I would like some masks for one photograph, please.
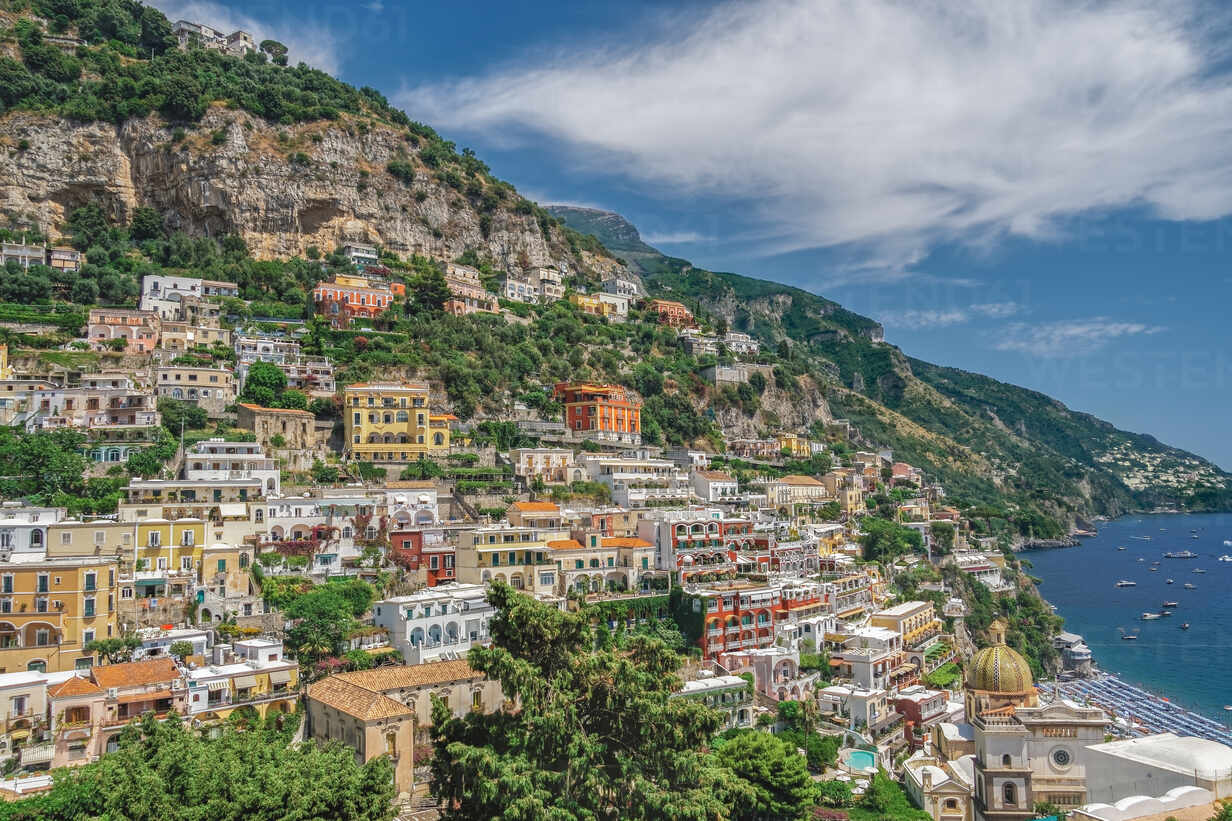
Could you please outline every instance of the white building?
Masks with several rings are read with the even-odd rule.
[[[676,504],[688,504],[692,489],[687,474],[671,461],[635,456],[609,456],[594,454],[585,454],[580,457],[581,466],[585,468],[590,479],[607,485],[611,490],[613,503],[623,507],[642,508],[653,505]]]
[[[535,284],[529,281],[511,276],[507,276],[504,285],[502,296],[511,301],[530,304],[539,302],[539,289]]]
[[[543,448],[513,448],[509,453],[510,460],[513,464],[514,475],[529,483],[537,479],[547,484],[566,484],[586,478],[586,472],[575,465],[573,450],[566,448]]]
[[[696,494],[703,502],[710,503],[728,501],[733,501],[737,498],[739,491],[738,482],[729,474],[719,471],[700,470],[692,472],[691,479],[693,489]]]
[[[1177,736],[1171,732],[1142,737],[1101,743],[1086,747],[1084,754],[1088,801],[1114,803],[1132,796],[1158,796],[1177,787],[1201,787],[1219,799],[1232,798],[1232,748],[1206,739]]]
[[[637,283],[635,281],[618,277],[611,277],[603,281],[603,291],[609,293],[626,297],[631,300],[637,298],[639,294]]]
[[[602,291],[593,294],[604,307],[604,313],[611,321],[624,322],[627,318],[632,299],[629,296]]]
[[[722,339],[723,344],[734,354],[741,355],[755,355],[759,353],[760,347],[760,343],[749,335],[745,333],[734,331],[729,331]]]
[[[536,290],[540,301],[544,303],[549,303],[557,301],[563,298],[565,293],[563,282],[563,274],[559,269],[551,267],[539,267],[531,270],[529,280]]]
[[[715,675],[712,671],[704,670],[699,673],[699,677],[686,682],[672,697],[695,699],[720,712],[725,716],[724,728],[745,728],[753,726],[754,716],[754,702],[748,681],[737,675]]]
[[[156,627],[138,629],[137,634],[142,643],[132,651],[132,660],[136,661],[144,658],[169,655],[171,645],[180,642],[187,642],[193,646],[192,655],[205,657],[211,645],[211,633],[207,630],[195,628],[182,628],[164,629]]]
[[[276,461],[267,457],[261,445],[254,442],[233,442],[218,438],[212,438],[197,443],[188,450],[184,462],[184,479],[206,482],[225,479],[260,479],[265,497],[276,498],[281,496],[280,470]]]
[[[32,507],[24,506],[20,501],[7,501],[0,504],[0,556],[10,556],[14,554],[37,555],[46,553],[47,526],[65,520],[65,508]]]
[[[391,645],[399,650],[407,664],[416,664],[448,658],[456,658],[466,653],[472,644],[485,642],[489,639],[488,625],[496,609],[486,601],[486,586],[479,584],[446,584],[422,590],[412,594],[378,601],[373,606],[373,620],[375,625],[386,628],[389,632]]]

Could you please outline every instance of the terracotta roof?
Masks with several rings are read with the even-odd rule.
[[[608,537],[602,539],[602,547],[650,548],[654,546],[651,542],[635,537]]]
[[[720,471],[698,471],[696,474],[705,479],[715,481],[736,481],[730,474]]]
[[[561,511],[557,504],[549,502],[514,502],[512,507],[521,512],[551,512],[555,513]]]
[[[103,690],[88,679],[78,676],[74,676],[61,683],[50,687],[46,690],[50,697],[57,698],[99,694]]]
[[[812,477],[800,475],[786,475],[778,480],[778,482],[789,485],[810,486],[819,486],[823,483]]]
[[[564,540],[553,540],[545,542],[548,548],[555,550],[580,550],[584,548],[580,543],[573,539],[566,539]]]
[[[308,697],[356,718],[367,721],[401,716],[412,715],[413,710],[381,693],[370,690],[345,680],[338,676],[329,676],[310,685],[307,692]]]
[[[180,678],[181,674],[174,661],[165,657],[140,661],[92,667],[92,675],[98,686],[103,689],[139,686],[170,681]]]
[[[465,659],[432,662],[416,665],[383,667],[370,670],[342,673],[330,678],[340,679],[374,692],[383,692],[391,690],[482,678],[482,674],[474,670]]]
[[[255,412],[291,414],[313,416],[310,412],[305,410],[293,409],[271,408],[249,403],[238,403],[240,406]]]
[[[386,482],[385,488],[390,489],[434,489],[436,485],[432,480],[396,480]]]

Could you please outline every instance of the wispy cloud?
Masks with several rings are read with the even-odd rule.
[[[882,312],[878,318],[887,326],[911,330],[945,327],[966,323],[971,318],[965,311],[954,309],[948,310],[915,309],[911,310],[891,311]]]
[[[1017,302],[1009,301],[1001,302],[975,304],[970,306],[971,311],[988,318],[1001,319],[1007,318],[1024,312],[1026,308]]]
[[[302,62],[331,74],[338,74],[341,64],[341,46],[336,29],[306,20],[297,14],[298,9],[295,5],[279,6],[262,5],[261,9],[283,8],[285,12],[259,18],[211,0],[150,0],[152,4],[173,20],[183,19],[207,25],[228,32],[238,29],[247,30],[259,42],[264,39],[274,39],[288,46],[290,64]]]
[[[682,230],[682,231],[651,232],[643,236],[643,240],[651,244],[688,244],[713,241],[711,237],[695,231]]]
[[[608,39],[573,43],[554,54],[537,48],[522,61],[485,75],[407,89],[397,99],[420,117],[448,129],[516,134],[554,141],[576,159],[649,185],[742,203],[766,253],[816,247],[847,248],[885,269],[905,269],[940,242],[991,243],[1008,234],[1044,238],[1057,237],[1068,216],[1132,204],[1169,219],[1210,219],[1232,211],[1232,86],[1220,72],[1228,10],[1196,0],[1110,0],[1106,2],[935,0],[907,4],[893,0],[758,0],[721,4],[698,18],[681,14],[636,21],[639,37],[615,31]]]
[[[1137,322],[1118,321],[1103,317],[1050,322],[1038,324],[1011,323],[998,333],[992,344],[993,348],[1003,351],[1015,351],[1033,356],[1051,358],[1070,358],[1083,356],[1099,351],[1115,340],[1125,337],[1157,334],[1163,332],[1165,328]]]

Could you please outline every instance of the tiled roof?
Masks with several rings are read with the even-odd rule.
[[[249,403],[239,403],[240,406],[255,412],[270,413],[275,413],[312,416],[309,411],[296,409],[271,408]]]
[[[555,550],[580,550],[584,548],[579,542],[573,539],[565,539],[563,540],[551,540],[546,542],[548,548]]]
[[[78,676],[74,676],[61,683],[50,687],[46,690],[50,697],[55,698],[91,695],[101,693],[102,689],[88,679]]]
[[[736,481],[731,475],[721,471],[698,471],[697,474],[702,478],[713,481]]]
[[[789,485],[804,486],[819,486],[823,483],[812,477],[800,475],[786,475],[779,479],[778,482]]]
[[[436,486],[434,481],[428,480],[395,480],[386,482],[385,488],[390,489],[432,489]]]
[[[348,715],[367,721],[413,714],[413,710],[381,693],[370,690],[345,680],[340,676],[331,676],[309,685],[307,696]]]
[[[384,692],[392,690],[481,678],[482,674],[474,670],[465,659],[432,662],[416,665],[383,667],[370,670],[345,673],[339,674],[330,678],[340,679],[373,692]]]
[[[100,688],[106,689],[114,687],[128,687],[167,682],[178,679],[181,674],[174,661],[165,657],[125,663],[97,666],[92,669],[93,678]]]
[[[607,537],[602,539],[602,547],[648,548],[655,546],[651,542],[635,537]]]
[[[560,508],[557,504],[549,502],[516,502],[511,506],[515,509],[522,512],[559,512]]]

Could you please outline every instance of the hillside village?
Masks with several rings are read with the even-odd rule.
[[[371,817],[487,817],[457,783],[464,765],[445,757],[478,725],[535,719],[534,675],[489,676],[520,618],[536,617],[547,657],[549,625],[578,632],[574,658],[667,659],[655,677],[675,715],[703,715],[707,746],[772,743],[799,778],[796,812],[738,816],[1022,821],[1074,812],[1105,821],[1147,816],[1104,809],[1151,787],[1150,809],[1178,813],[1229,795],[1232,749],[1210,740],[1150,733],[1092,705],[1044,696],[1045,679],[1090,675],[1092,655],[1040,598],[1016,549],[1025,538],[1068,537],[1057,521],[966,492],[954,498],[941,479],[876,437],[887,428],[835,416],[798,345],[734,326],[700,301],[651,291],[635,269],[498,184],[470,153],[428,162],[440,139],[412,124],[417,151],[360,174],[359,195],[378,182],[408,186],[433,167],[445,193],[416,189],[418,203],[455,194],[477,208],[470,244],[421,219],[401,248],[360,225],[335,247],[304,246],[300,235],[251,251],[239,234],[192,236],[171,212],[75,201],[54,219],[10,220],[0,233],[0,451],[9,465],[0,483],[0,796],[15,804],[57,795],[53,774],[133,750],[135,733],[186,732],[204,740],[277,731],[383,768],[392,802]],[[285,66],[282,45],[179,20],[162,37],[169,51]],[[1225,483],[1219,472],[1154,456],[1144,471],[1173,475],[1177,487]],[[537,228],[534,248],[495,253],[504,207]],[[203,138],[222,151],[246,128],[216,107],[196,116],[221,125]],[[23,48],[90,49],[69,31],[43,36],[14,26]],[[1129,471],[1139,455],[1128,446],[1103,458]],[[978,462],[985,458],[941,442],[948,460]],[[880,326],[866,321],[856,335],[881,347]],[[314,161],[287,137],[295,166]],[[1144,472],[1131,487],[1160,484]]]

